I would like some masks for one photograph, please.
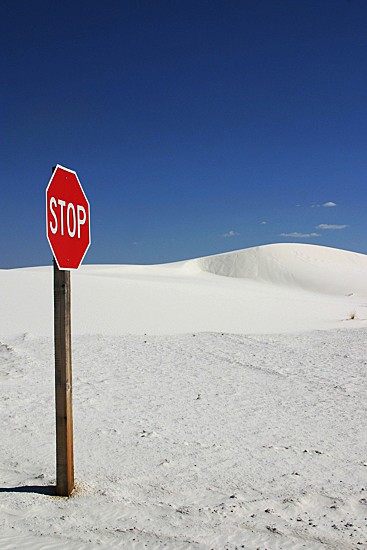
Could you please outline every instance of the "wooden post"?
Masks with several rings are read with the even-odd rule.
[[[73,432],[72,401],[72,373],[71,350],[71,292],[70,271],[60,270],[54,257],[53,263],[54,267],[54,333],[55,355],[55,389],[56,411],[56,494],[60,496],[70,496],[74,488]]]

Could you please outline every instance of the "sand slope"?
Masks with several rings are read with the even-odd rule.
[[[243,278],[283,285],[295,288],[302,288],[314,292],[333,294],[367,294],[367,256],[351,252],[321,246],[301,244],[273,244],[237,251],[194,260],[203,271],[229,277]]]
[[[73,334],[99,333],[108,334],[169,334],[207,331],[241,333],[273,333],[342,327],[353,312],[358,318],[352,326],[363,326],[366,318],[367,290],[367,256],[345,251],[309,245],[280,244],[270,245],[176,263],[150,266],[112,265],[108,266],[86,265],[72,275]],[[0,302],[3,313],[0,318],[0,335],[28,332],[41,335],[52,335],[52,267],[0,270]]]

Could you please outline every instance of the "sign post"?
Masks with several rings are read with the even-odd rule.
[[[74,488],[73,429],[72,400],[72,373],[71,350],[71,290],[70,271],[60,270],[54,258],[54,335],[55,357],[55,394],[56,416],[56,493],[60,496],[69,496]]]
[[[54,270],[54,334],[55,356],[55,394],[56,416],[56,494],[60,496],[70,496],[74,488],[73,426],[72,403],[72,369],[71,336],[71,284],[70,269],[77,269],[80,265],[90,244],[90,210],[88,201],[75,172],[58,165],[53,169],[53,173],[46,190],[46,231],[48,240],[54,256],[53,264]]]

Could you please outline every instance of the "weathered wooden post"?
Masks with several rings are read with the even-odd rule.
[[[58,269],[55,257],[53,261],[54,269],[54,336],[55,358],[55,394],[56,416],[56,493],[60,496],[69,496],[74,488],[73,426],[72,399],[72,364],[71,341],[71,282],[70,271]]]

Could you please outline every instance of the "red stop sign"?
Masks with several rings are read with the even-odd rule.
[[[47,237],[58,266],[60,270],[78,269],[90,245],[90,206],[76,173],[57,164],[46,190],[46,225]]]

